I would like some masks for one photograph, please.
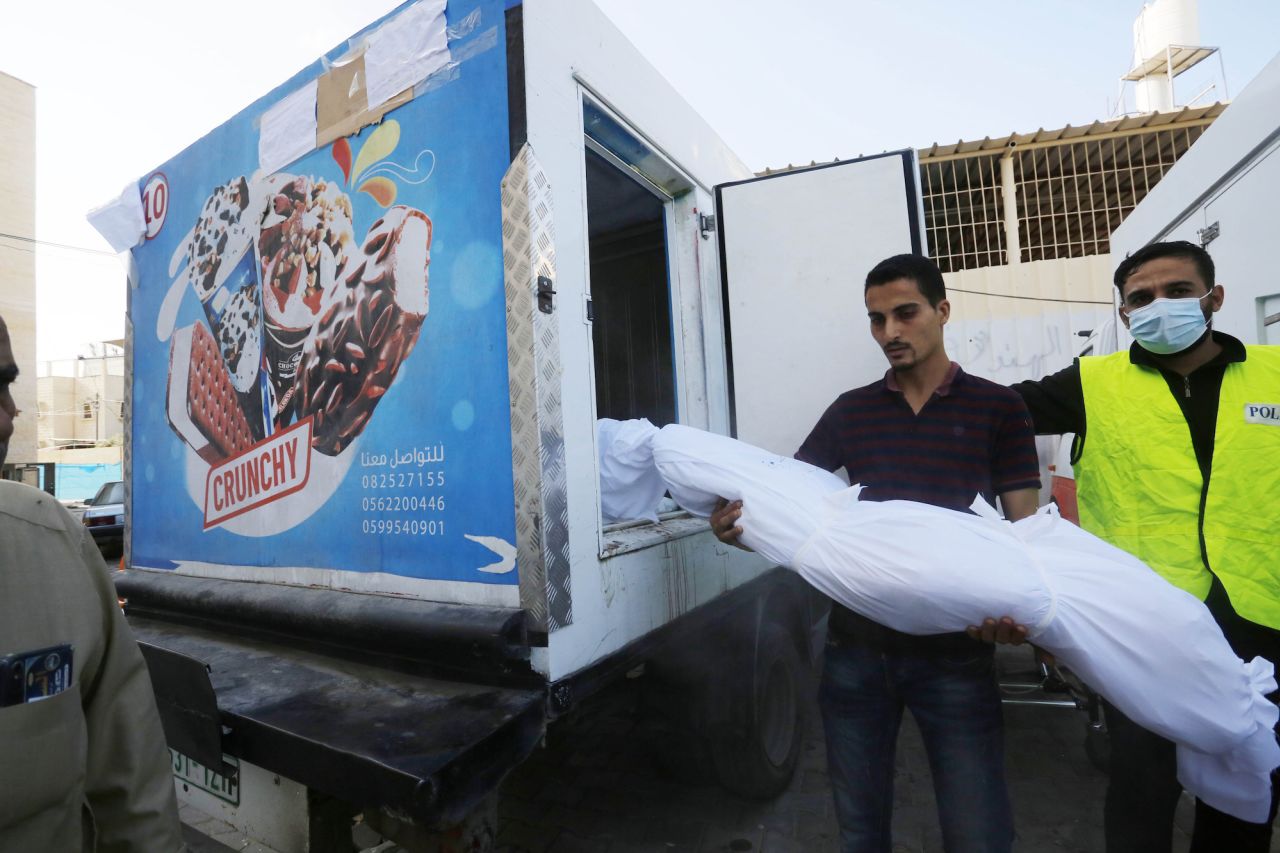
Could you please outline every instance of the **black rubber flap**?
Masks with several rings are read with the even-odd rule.
[[[206,665],[197,659],[149,644],[142,644],[140,648],[146,661],[160,714],[166,740],[172,748],[227,777],[234,775],[236,769],[223,761],[222,729],[215,695]]]

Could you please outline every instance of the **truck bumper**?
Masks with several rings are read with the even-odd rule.
[[[457,823],[534,749],[545,731],[546,690],[532,683],[513,686],[443,677],[429,662],[388,659],[385,648],[377,652],[305,646],[250,630],[230,631],[213,623],[193,624],[132,612],[134,597],[147,601],[147,593],[125,576],[117,585],[130,602],[129,622],[148,660],[168,741],[176,750],[201,752],[199,744],[214,746],[191,758],[217,768],[219,750],[360,808],[378,809],[425,826],[442,827]],[[167,577],[166,584],[197,579]]]

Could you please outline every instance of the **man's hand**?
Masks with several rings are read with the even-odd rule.
[[[724,498],[718,498],[715,510],[710,517],[711,528],[717,539],[724,543],[748,551],[752,550],[740,543],[739,538],[743,532],[742,528],[736,525],[742,513],[742,501],[727,502]]]
[[[994,643],[1014,645],[1020,645],[1027,641],[1028,631],[1026,627],[1015,623],[1011,617],[1005,616],[998,620],[989,617],[984,620],[981,626],[970,626],[966,629],[966,633],[970,638],[987,643]]]

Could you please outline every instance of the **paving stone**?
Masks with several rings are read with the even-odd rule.
[[[562,805],[571,807],[577,805],[583,798],[585,788],[581,785],[572,782],[568,783],[560,782],[545,785],[535,799],[535,803]]]
[[[830,777],[824,768],[823,770],[805,770],[800,773],[800,790],[806,793],[819,793],[831,799]]]
[[[763,815],[760,819],[759,828],[768,832],[772,832],[792,838],[795,832],[796,818],[793,812],[786,811],[784,812],[773,812]]]
[[[718,830],[714,828],[704,837],[698,853],[759,853],[765,833],[760,829],[740,830]]]
[[[496,843],[499,848],[505,848],[514,853],[544,853],[561,831],[561,827],[513,820],[504,821],[500,820]]]
[[[636,800],[627,793],[621,791],[596,789],[586,793],[580,803],[581,811],[586,813],[595,812],[619,816],[630,814],[635,811],[644,811],[646,806]]]
[[[799,840],[817,846],[825,844],[835,844],[838,837],[838,828],[833,820],[823,818],[808,820],[803,816],[799,816],[796,823],[795,837]]]
[[[613,838],[594,836],[585,838],[568,831],[564,831],[554,840],[548,849],[547,853],[608,853],[613,844]]]
[[[764,838],[761,848],[762,853],[804,853],[807,849],[803,843],[789,836],[769,830]]]

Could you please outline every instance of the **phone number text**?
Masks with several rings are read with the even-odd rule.
[[[445,522],[441,520],[407,519],[364,519],[362,523],[362,532],[366,534],[401,535],[443,536],[445,532]]]
[[[361,479],[362,488],[371,490],[384,489],[400,489],[414,487],[436,487],[445,485],[445,472],[441,470],[424,471],[397,473],[380,473],[362,474]]]

